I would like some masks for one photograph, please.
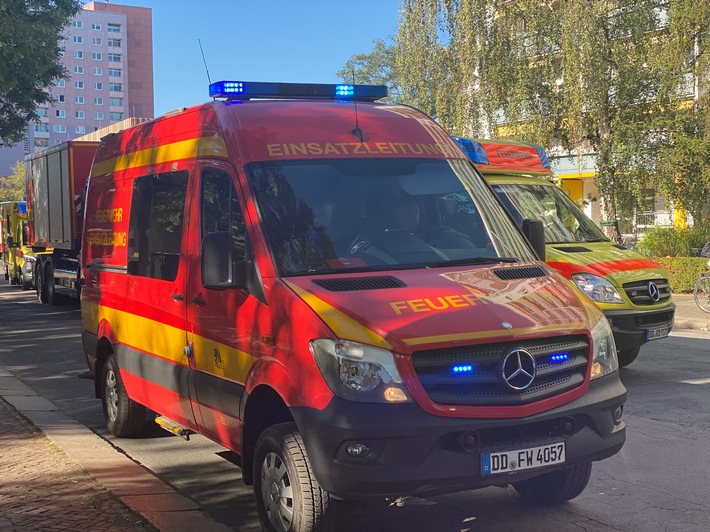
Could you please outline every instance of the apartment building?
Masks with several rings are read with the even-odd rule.
[[[132,117],[152,118],[154,113],[152,9],[95,1],[87,4],[63,31],[63,62],[69,77],[64,80],[57,80],[51,91],[54,100],[39,107],[40,122],[29,124],[26,139],[12,148],[0,148],[0,176],[11,174],[13,166],[27,155],[95,131]]]

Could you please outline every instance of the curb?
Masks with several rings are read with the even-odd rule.
[[[686,329],[704,331],[710,331],[710,320],[706,321],[691,319],[676,318],[674,322],[673,329]]]
[[[159,530],[198,530],[202,532],[225,532],[231,529],[215,521],[199,508],[197,503],[179,493],[148,470],[82,424],[60,411],[58,407],[35,392],[7,370],[0,366],[0,395],[19,412],[28,419],[101,485],[116,496],[129,508],[142,516]]]

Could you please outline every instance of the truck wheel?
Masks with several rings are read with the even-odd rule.
[[[625,367],[631,364],[637,357],[640,351],[640,346],[635,346],[633,347],[624,349],[617,352],[620,367]]]
[[[25,278],[25,274],[23,274],[21,278],[22,290],[26,291],[31,289],[32,287],[32,281],[30,280],[26,280]]]
[[[44,276],[42,272],[42,267],[40,265],[35,268],[35,285],[36,289],[37,297],[40,303],[47,303],[46,291],[44,281]]]
[[[144,406],[130,399],[126,391],[121,378],[115,354],[111,354],[106,360],[102,372],[102,398],[103,410],[108,430],[116,437],[130,437],[138,435],[142,430],[144,425],[146,410]]]
[[[44,288],[46,296],[46,303],[53,305],[57,304],[57,300],[54,282],[53,270],[53,266],[51,263],[47,263],[45,270],[44,280],[45,286]]]
[[[303,532],[335,530],[335,517],[331,514],[335,509],[335,502],[328,493],[321,489],[313,475],[301,436],[294,423],[283,423],[268,428],[260,436],[256,445],[254,456],[254,489],[259,517],[264,530],[271,532]]]
[[[583,492],[590,478],[592,466],[592,462],[584,462],[556,471],[546,473],[531,479],[512,484],[515,490],[523,497],[538,503],[549,504],[559,504],[575,498]]]

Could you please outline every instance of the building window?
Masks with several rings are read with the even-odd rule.
[[[59,133],[66,133],[66,125],[54,125],[53,130],[54,128],[54,132]]]
[[[93,88],[96,90],[103,90],[103,83],[101,82],[94,82],[93,84]]]
[[[121,31],[121,26],[120,24],[116,24],[108,23],[107,26],[107,31],[111,33],[120,33]]]
[[[65,87],[65,80],[63,79],[59,79],[55,82],[55,86],[58,87],[62,88]]]
[[[77,74],[83,74],[84,72],[84,67],[82,66],[74,66],[74,73]]]
[[[76,59],[83,59],[83,52],[81,51],[74,51],[73,53],[73,57]]]
[[[110,115],[110,120],[114,121],[118,121],[122,120],[122,113],[115,112],[111,112]]]
[[[82,28],[83,26],[83,22],[79,20],[74,20],[72,24],[72,27],[77,28]]]
[[[121,62],[122,58],[122,55],[120,54],[113,54],[109,53],[108,56],[108,61],[111,62]]]
[[[121,98],[110,98],[109,101],[109,105],[112,106],[123,106],[123,99]]]
[[[61,103],[65,102],[65,96],[61,94],[56,94],[58,95],[54,95],[55,102],[56,101]]]
[[[93,39],[92,37],[92,44],[95,45],[101,45],[102,43],[102,39],[98,37],[94,37]]]
[[[83,126],[76,126],[75,128],[75,132],[78,134],[85,134],[86,132],[86,130],[85,126],[81,125]]]
[[[93,30],[101,30],[101,24],[96,23],[92,23],[91,28]]]
[[[47,148],[49,145],[49,139],[43,138],[35,138],[34,140],[34,144],[35,148]]]
[[[101,97],[95,97],[93,100],[94,104],[97,105],[103,105],[103,98]]]
[[[120,83],[109,83],[109,90],[112,91],[116,92],[120,92],[124,89],[122,89],[122,84]]]
[[[96,75],[102,75],[103,73],[103,69],[100,67],[94,67],[93,70],[93,74]]]
[[[104,113],[102,112],[95,112],[94,116],[95,120],[103,120],[104,118]]]
[[[121,40],[119,39],[108,39],[107,42],[109,47],[121,47]]]
[[[75,99],[75,103],[80,105],[85,103],[85,101],[84,96],[76,96]]]
[[[36,112],[37,116],[42,117],[47,117],[48,115],[48,110],[49,109],[40,107],[36,109]]]
[[[45,123],[38,123],[34,124],[34,131],[37,132],[48,133],[49,131],[49,125]]]
[[[67,117],[66,116],[66,111],[62,109],[56,109],[55,112],[56,117],[63,118]]]
[[[76,111],[75,114],[75,118],[80,119],[85,119],[85,112],[83,111]]]
[[[77,89],[84,89],[84,82],[82,81],[75,81],[74,84],[74,88]]]
[[[75,35],[73,38],[73,42],[77,44],[83,44],[83,37],[81,36]]]
[[[96,52],[95,51],[92,55],[93,60],[98,60],[98,61],[102,60],[102,53]]]
[[[111,77],[122,77],[122,69],[110,68],[108,70],[108,75]]]

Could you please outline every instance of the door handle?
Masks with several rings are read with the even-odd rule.
[[[173,293],[172,295],[171,293],[171,298],[176,301],[183,301],[184,299],[184,295],[175,293]]]
[[[195,297],[196,298],[192,298],[192,302],[197,305],[201,307],[206,305],[207,301],[201,298]]]

